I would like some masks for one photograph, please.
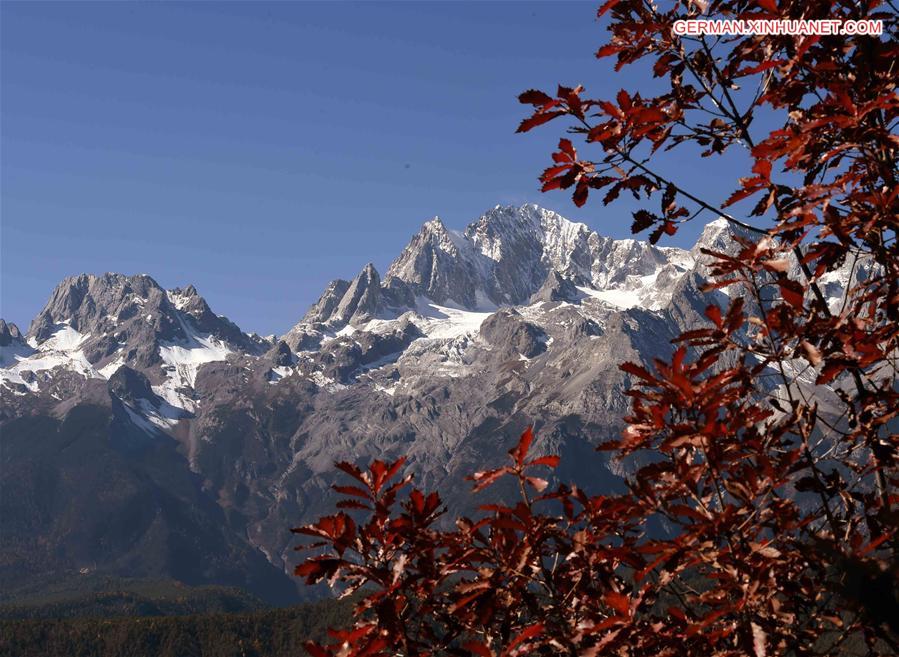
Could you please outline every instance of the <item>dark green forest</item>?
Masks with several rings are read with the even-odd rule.
[[[302,644],[308,640],[324,640],[328,628],[346,625],[350,616],[350,604],[343,601],[328,600],[285,608],[248,608],[256,605],[252,599],[211,587],[179,597],[155,596],[131,592],[106,592],[84,597],[35,604],[0,607],[0,657],[282,657],[306,654]],[[238,612],[222,610],[241,606],[246,607]]]

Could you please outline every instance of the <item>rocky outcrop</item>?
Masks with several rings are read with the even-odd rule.
[[[319,299],[310,309],[303,318],[303,323],[324,323],[331,319],[344,296],[350,286],[350,282],[342,279],[331,281]]]
[[[353,323],[362,322],[376,317],[383,308],[380,281],[380,277],[373,264],[368,263],[350,284],[335,310],[333,317],[342,323]]]
[[[519,313],[513,309],[509,308],[498,311],[486,319],[480,326],[480,336],[488,344],[497,349],[505,351],[510,355],[518,355],[524,358],[530,359],[546,351],[547,335],[540,327],[523,319]]]
[[[575,302],[584,297],[584,293],[580,292],[574,284],[563,275],[559,273],[555,270],[551,270],[542,286],[528,300],[530,304],[541,302]]]
[[[15,323],[8,324],[2,319],[0,319],[0,347],[11,346],[15,344],[24,344],[24,338]]]

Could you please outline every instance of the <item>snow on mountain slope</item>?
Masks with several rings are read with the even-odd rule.
[[[334,281],[311,312],[285,336],[285,349],[304,355],[300,362],[271,367],[269,381],[277,385],[289,370],[317,382],[363,383],[393,394],[404,388],[403,377],[461,375],[477,370],[471,355],[488,342],[481,333],[482,324],[504,308],[513,308],[533,327],[509,339],[530,344],[537,339],[527,331],[545,333],[544,344],[563,349],[585,331],[603,330],[618,313],[650,313],[665,322],[686,322],[683,290],[699,295],[697,286],[707,273],[702,248],[725,251],[735,248],[734,228],[723,218],[708,225],[692,250],[654,246],[640,240],[607,238],[556,213],[530,204],[518,207],[496,206],[460,232],[447,228],[438,217],[426,222],[388,269],[383,281],[371,264],[352,282]],[[371,367],[364,340],[382,339],[406,325],[414,325],[421,335],[385,360],[390,366]],[[532,357],[519,355],[531,367]]]
[[[182,318],[178,317],[185,336],[182,340],[164,342],[160,344],[159,350],[162,361],[172,372],[170,378],[177,378],[179,383],[191,387],[195,384],[198,367],[205,363],[225,360],[232,351],[227,344],[211,335],[203,336]]]
[[[349,325],[336,333],[334,337],[343,337],[351,335],[358,331],[372,333],[382,333],[393,329],[398,322],[409,322],[421,330],[423,339],[451,339],[468,334],[477,333],[481,323],[494,311],[473,311],[467,310],[449,300],[445,302],[451,305],[441,305],[424,298],[420,298],[416,310],[405,313],[394,320],[374,319],[356,328]]]
[[[356,358],[358,335],[371,334],[392,345],[390,335],[408,324],[415,327],[421,338],[433,343],[477,336],[481,324],[501,306],[526,307],[538,293],[584,305],[573,296],[603,301],[598,307],[586,303],[580,314],[601,320],[602,313],[633,308],[660,310],[666,306],[678,279],[695,267],[696,253],[674,248],[657,248],[640,241],[609,239],[556,213],[530,204],[516,207],[498,205],[461,231],[448,229],[437,217],[426,223],[389,267],[383,281],[370,263],[351,281],[334,281],[303,320],[285,336],[287,353],[316,354],[344,349],[340,358]],[[236,357],[258,357],[275,344],[244,333],[211,310],[193,287],[165,291],[150,276],[75,276],[61,283],[29,330],[29,346],[7,347],[0,373],[1,385],[20,385],[35,393],[56,368],[74,371],[85,377],[108,378],[124,364],[148,373],[157,393],[174,406],[192,413],[197,405],[192,392],[202,366]],[[275,384],[293,368],[320,382],[331,376],[293,357],[270,368],[269,379]],[[362,356],[359,368],[371,368]]]
[[[226,343],[210,335],[201,335],[183,319],[178,317],[186,337],[180,340],[160,343],[159,351],[166,377],[162,384],[153,387],[154,391],[174,407],[190,412],[196,410],[196,402],[191,398],[189,390],[194,387],[199,369],[204,364],[220,361],[226,361],[229,355],[233,353]]]
[[[578,286],[577,289],[589,296],[605,302],[617,308],[624,309],[635,307],[640,305],[641,300],[639,294],[633,290],[625,290],[617,289],[599,290],[592,288]]]
[[[180,390],[194,386],[198,369],[206,363],[226,360],[231,353],[248,353],[257,355],[271,345],[262,339],[246,335],[226,319],[214,314],[193,287],[166,291],[147,275],[129,276],[106,274],[102,276],[84,275],[66,279],[57,287],[46,306],[32,323],[27,340],[7,338],[0,354],[0,387],[38,392],[44,384],[51,382],[58,371],[73,372],[84,378],[108,379],[123,365],[149,372],[172,404],[190,410],[191,404]]]
[[[482,324],[493,312],[483,312],[471,311],[459,308],[457,304],[450,306],[442,306],[424,299],[420,301],[419,314],[423,321],[417,324],[427,338],[434,339],[452,339],[477,332]]]
[[[82,334],[64,322],[57,325],[54,332],[40,344],[33,338],[24,344],[10,345],[0,348],[0,388],[9,384],[24,386],[33,392],[39,391],[39,380],[48,378],[52,370],[60,368],[76,373],[86,378],[97,377],[97,373],[88,361],[80,347],[89,337]]]
[[[605,327],[613,313],[637,311],[663,313],[686,275],[706,273],[700,248],[726,250],[734,246],[732,227],[722,219],[709,224],[692,250],[656,246],[634,239],[615,240],[531,203],[519,207],[495,206],[463,230],[448,229],[438,217],[426,222],[388,269],[383,280],[370,263],[352,280],[333,281],[307,315],[277,343],[243,333],[226,319],[214,314],[193,286],[165,291],[148,276],[127,277],[115,274],[73,277],[60,285],[29,331],[29,344],[13,343],[0,354],[0,388],[13,385],[20,392],[36,392],[58,367],[86,378],[110,378],[121,365],[147,373],[155,392],[171,406],[191,414],[199,402],[195,392],[199,371],[209,364],[245,359],[250,370],[261,362],[267,383],[278,386],[295,374],[332,391],[358,380],[395,391],[395,382],[376,380],[400,362],[408,373],[420,371],[419,362],[439,364],[436,371],[457,371],[476,342],[482,345],[481,326],[501,308],[515,308],[552,343],[566,342],[558,332],[565,322]],[[840,276],[828,283],[836,293],[842,290]]]

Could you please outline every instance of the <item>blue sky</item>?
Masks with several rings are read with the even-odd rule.
[[[2,199],[0,315],[26,327],[62,277],[83,272],[149,273],[166,288],[194,283],[216,312],[227,315],[243,328],[264,334],[286,332],[334,277],[352,278],[369,260],[382,272],[423,222],[435,215],[459,229],[497,203],[537,202],[612,236],[629,235],[631,201],[605,208],[598,202],[577,210],[563,193],[540,194],[536,177],[546,165],[562,125],[518,136],[513,132],[525,113],[515,98],[523,89],[582,83],[595,95],[609,98],[618,88],[649,80],[639,70],[616,74],[592,56],[605,30],[595,19],[595,3],[156,3],[1,3],[0,194]],[[732,190],[735,170],[725,161],[695,172],[692,159],[679,167],[689,187],[722,200]],[[691,244],[699,226],[679,234],[673,244]]]

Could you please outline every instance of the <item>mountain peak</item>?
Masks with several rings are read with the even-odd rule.
[[[24,339],[16,324],[12,323],[8,323],[4,320],[0,318],[0,346],[7,346],[15,342],[22,342]]]
[[[636,239],[615,239],[600,235],[587,226],[532,203],[493,206],[461,231],[449,228],[436,216],[425,222],[396,259],[390,264],[382,282],[371,263],[352,281],[335,280],[297,326],[289,334],[291,347],[318,343],[323,334],[313,324],[326,324],[332,329],[350,324],[358,327],[372,318],[389,319],[410,311],[419,312],[422,303],[479,312],[503,306],[529,304],[540,300],[577,301],[590,295],[618,308],[640,307],[657,310],[669,303],[674,283],[697,265],[697,254],[703,246],[728,246],[717,242],[730,239],[732,228],[724,219],[710,223],[692,252],[673,247],[660,248]]]
[[[725,252],[733,248],[735,236],[751,238],[749,231],[737,225],[722,216],[706,225],[697,241],[691,249],[691,254],[696,258],[702,258],[701,249],[705,248],[714,251]]]
[[[395,287],[401,282],[411,290],[413,295],[420,295],[442,303],[451,300],[460,304],[475,303],[472,270],[477,268],[472,247],[459,232],[448,230],[438,216],[425,223],[388,269],[385,278],[388,285]]]
[[[49,371],[60,365],[90,378],[108,378],[121,364],[153,372],[154,381],[164,376],[173,362],[176,368],[186,358],[192,373],[198,363],[224,359],[225,354],[233,352],[260,353],[269,346],[264,340],[246,335],[226,318],[216,315],[192,285],[167,291],[148,275],[84,274],[67,277],[54,290],[45,306],[32,322],[28,334],[28,354],[23,349],[17,358],[17,378],[23,372]]]
[[[498,205],[484,213],[481,217],[466,228],[465,235],[475,244],[480,247],[481,252],[495,260],[502,256],[493,247],[497,241],[507,241],[523,235],[531,235],[538,239],[541,228],[542,209],[532,204],[526,204],[521,206]]]
[[[341,299],[334,313],[334,317],[345,323],[373,318],[381,308],[381,283],[380,276],[373,263],[369,262],[348,286],[347,290]]]
[[[147,303],[156,304],[166,295],[155,280],[145,274],[130,276],[115,273],[106,273],[101,275],[83,274],[67,277],[57,285],[46,305],[32,322],[27,335],[39,343],[49,338],[58,324],[67,323],[74,329],[83,332],[101,322],[108,322],[126,309],[130,305],[136,314],[138,307]]]
[[[315,323],[326,322],[333,314],[350,285],[349,281],[342,279],[336,279],[331,281],[319,298],[317,302],[312,306],[303,318],[302,323]]]
[[[189,284],[187,287],[183,288],[178,287],[168,290],[170,296],[174,296],[183,297],[186,299],[188,299],[200,296],[197,290],[193,284]]]
[[[668,263],[669,259],[678,255],[635,240],[616,240],[599,235],[584,224],[568,220],[557,213],[532,203],[520,205],[497,205],[485,212],[461,232],[447,228],[438,217],[428,220],[388,268],[385,278],[385,287],[397,291],[393,306],[407,305],[410,309],[415,307],[415,297],[422,297],[442,305],[453,305],[473,310],[504,305],[524,303],[545,286],[550,272],[556,272],[571,285],[602,287],[627,285],[627,276],[647,276]],[[327,317],[334,315],[335,304],[331,301]],[[561,295],[572,296],[573,292],[567,288]],[[350,317],[344,313],[339,318],[348,322]],[[342,289],[341,296],[350,292]]]

